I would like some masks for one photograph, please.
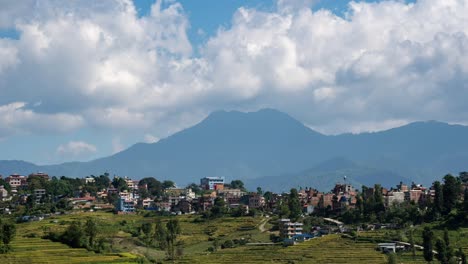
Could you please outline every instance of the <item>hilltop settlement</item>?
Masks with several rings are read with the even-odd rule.
[[[385,188],[378,184],[371,187],[363,186],[359,189],[352,186],[346,177],[326,193],[311,187],[292,188],[289,193],[275,193],[258,187],[255,191],[248,191],[241,180],[226,181],[225,177],[203,177],[199,182],[180,187],[170,180],[160,181],[152,177],[136,180],[129,177],[111,176],[107,173],[97,176],[92,175],[83,178],[53,177],[41,172],[36,172],[28,175],[13,174],[6,177],[0,176],[0,212],[18,223],[36,221],[41,221],[52,216],[80,212],[110,211],[119,215],[141,214],[146,215],[161,216],[196,215],[201,219],[215,219],[224,217],[265,216],[276,219],[274,225],[276,232],[271,234],[271,243],[281,243],[288,246],[320,236],[333,233],[346,233],[354,236],[361,230],[371,230],[383,228],[398,229],[409,225],[414,226],[442,220],[445,225],[452,228],[462,227],[468,225],[468,172],[462,172],[458,176],[446,175],[442,182],[436,181],[430,186],[426,187],[415,183],[408,184],[401,182],[390,188]],[[404,244],[381,243],[377,246],[384,252],[395,252],[406,249]],[[448,256],[461,260],[463,252]],[[8,243],[3,242],[3,247],[8,248]]]

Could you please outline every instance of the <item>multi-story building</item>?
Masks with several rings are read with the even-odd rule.
[[[222,189],[224,188],[225,178],[223,177],[205,177],[200,180],[200,184],[203,190],[217,190]]]
[[[249,207],[252,208],[260,208],[264,207],[265,203],[265,199],[262,195],[258,194],[253,194],[249,196]]]
[[[117,202],[116,209],[117,213],[122,214],[128,214],[135,213],[135,203],[133,200],[122,198],[124,197],[120,197]]]
[[[387,207],[393,205],[393,204],[402,203],[405,201],[405,192],[401,191],[389,191],[385,197],[385,204]]]
[[[24,186],[27,186],[27,178],[28,177],[17,174],[13,174],[11,175],[5,179],[8,184],[10,184],[11,187],[16,189],[17,188]]]
[[[46,196],[46,190],[44,189],[34,189],[34,198],[36,203],[41,203],[41,199]]]
[[[32,178],[36,177],[39,178],[43,178],[44,180],[48,180],[50,179],[48,174],[42,172],[38,172],[36,173],[32,173],[27,177]]]
[[[303,230],[303,224],[298,222],[293,222],[292,223],[290,219],[280,219],[278,225],[280,233],[280,237],[283,239],[289,239],[296,235],[301,235]]]

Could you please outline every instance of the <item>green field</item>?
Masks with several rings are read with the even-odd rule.
[[[226,218],[202,221],[199,216],[191,215],[177,216],[180,222],[182,233],[177,240],[182,243],[183,251],[177,262],[182,263],[349,263],[386,263],[387,259],[385,255],[375,250],[377,240],[383,239],[397,235],[388,233],[397,231],[383,231],[360,232],[358,241],[336,235],[331,235],[315,239],[289,247],[284,247],[280,245],[248,245],[236,244],[236,248],[217,249],[214,253],[208,250],[217,240],[219,245],[228,240],[256,243],[270,242],[270,231],[260,232],[259,227],[268,230],[271,226],[267,218],[257,217]],[[8,254],[0,255],[0,263],[133,263],[143,259],[159,262],[165,262],[166,252],[153,247],[147,249],[139,239],[131,234],[131,230],[135,229],[145,222],[156,222],[156,217],[144,217],[140,215],[118,215],[102,212],[88,212],[53,217],[39,222],[22,223],[17,225],[17,235],[12,244],[13,251]],[[84,249],[74,249],[60,243],[40,238],[48,231],[62,231],[73,221],[84,221],[89,217],[96,219],[99,227],[99,237],[106,238],[109,244],[106,253],[100,254]],[[453,244],[462,246],[466,252],[468,245],[468,229],[449,232],[453,238]],[[424,263],[421,252],[417,252],[417,257],[413,260],[410,252],[398,255],[398,263]],[[417,243],[420,236],[418,229],[414,232]],[[171,217],[159,217],[164,223]],[[440,231],[435,231],[438,236]]]

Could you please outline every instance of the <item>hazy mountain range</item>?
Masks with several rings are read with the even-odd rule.
[[[419,122],[381,132],[356,134],[345,134],[333,136],[324,135],[310,129],[288,115],[272,109],[265,109],[257,112],[244,113],[235,111],[228,112],[222,111],[214,112],[198,124],[152,144],[138,143],[123,151],[111,156],[87,162],[74,162],[55,165],[39,166],[22,161],[0,161],[0,174],[7,175],[13,173],[28,174],[35,171],[41,171],[58,176],[82,177],[93,174],[98,175],[106,171],[113,175],[129,176],[135,178],[151,176],[161,179],[170,179],[181,185],[198,181],[202,176],[225,176],[227,180],[242,179],[251,189],[261,185],[264,189],[279,191],[287,190],[291,187],[310,186],[323,190],[327,190],[344,176],[352,183],[369,185],[379,182],[386,186],[391,186],[403,180],[408,183],[412,181],[428,184],[449,172],[456,173],[468,169],[468,126],[452,125],[435,121]]]

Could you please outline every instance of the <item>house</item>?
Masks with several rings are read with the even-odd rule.
[[[265,198],[261,195],[256,193],[249,196],[249,207],[252,208],[262,208],[265,204]]]
[[[48,174],[41,172],[36,172],[38,173],[33,173],[28,176],[30,178],[35,178],[33,177],[40,178],[41,178],[48,181],[50,179]]]
[[[86,184],[95,183],[95,178],[90,176],[88,176],[84,178],[85,180],[85,182]]]
[[[8,192],[4,187],[3,185],[0,185],[0,200],[2,201],[8,198]]]
[[[34,189],[34,198],[36,203],[41,203],[41,199],[46,196],[46,190],[44,189]]]
[[[155,204],[153,199],[149,198],[147,198],[142,200],[141,199],[141,204],[144,209],[148,209],[155,208]]]
[[[13,174],[9,176],[4,180],[13,188],[16,189],[20,187],[27,186],[27,178],[28,177],[17,174]]]
[[[396,204],[403,203],[405,200],[405,192],[401,191],[389,191],[385,197],[385,205],[388,207],[394,204]]]
[[[217,190],[224,189],[225,178],[223,177],[205,177],[200,180],[200,184],[202,189],[207,190]]]
[[[303,230],[303,224],[298,222],[293,222],[292,223],[290,219],[280,219],[278,222],[278,226],[280,234],[281,239],[289,239],[296,235],[301,235]]]
[[[116,209],[117,213],[120,214],[131,214],[135,213],[135,202],[132,200],[126,199],[122,197],[120,197],[117,202]]]

